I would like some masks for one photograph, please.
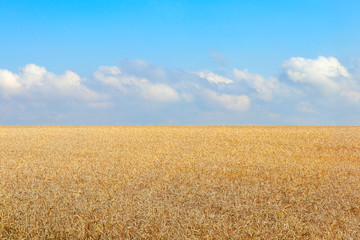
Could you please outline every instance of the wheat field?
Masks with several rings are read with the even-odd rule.
[[[360,127],[244,126],[147,126],[143,127],[0,127],[0,239],[360,239]]]

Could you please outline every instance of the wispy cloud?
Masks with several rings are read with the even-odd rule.
[[[210,54],[213,59],[223,68],[226,66],[226,57],[222,54],[216,50],[214,49],[213,49],[209,51]]]

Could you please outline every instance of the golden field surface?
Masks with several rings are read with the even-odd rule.
[[[148,127],[0,127],[0,239],[233,239],[360,239],[360,127],[307,127],[285,126],[168,126]]]

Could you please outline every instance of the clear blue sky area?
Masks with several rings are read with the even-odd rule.
[[[277,1],[256,0],[252,1],[126,1],[104,0],[50,1],[0,0],[0,69],[8,71],[17,76],[13,79],[3,73],[0,77],[0,124],[208,124],[341,124],[357,124],[360,119],[359,59],[360,55],[360,1],[333,1],[329,0]],[[48,84],[50,77],[42,76],[43,85],[35,84],[35,80],[23,77],[28,70],[23,69],[28,64],[33,64],[55,75],[63,75],[68,69],[81,77],[84,87],[104,96],[101,108],[91,107],[89,101],[78,102],[67,99],[71,94],[60,94],[59,100],[50,100],[47,96],[36,100],[31,96],[57,91],[54,86],[43,89],[36,87]],[[144,106],[143,101],[149,103],[151,96],[143,89],[162,88],[156,93],[164,96],[171,93],[164,85],[171,87],[179,96],[168,103],[156,101],[150,107]],[[117,85],[94,74],[102,66],[117,66],[121,73],[117,75]],[[330,85],[332,81],[338,85],[337,92],[332,95],[313,92],[308,89],[319,89],[319,83]],[[125,76],[136,78],[145,78],[150,85],[143,86],[133,79],[131,90],[122,89]],[[271,99],[258,96],[266,88],[273,77],[279,86],[272,88]],[[216,84],[208,73],[237,82],[236,86]],[[240,99],[234,96],[248,96],[250,103],[245,111],[236,105]],[[261,83],[250,76],[235,74],[234,69],[261,76],[266,81]],[[184,83],[202,79],[209,81],[196,88]],[[327,72],[309,73],[309,69],[326,66]],[[338,110],[330,107],[341,105],[341,112],[347,110],[345,119],[337,115]],[[166,77],[162,78],[154,75],[155,68],[166,72]],[[288,72],[297,70],[304,77],[299,80]],[[327,99],[338,99],[332,106],[324,105]],[[287,109],[302,109],[306,111],[286,113]],[[146,69],[139,67],[139,60],[149,65]],[[338,74],[331,75],[332,68],[335,64]],[[14,90],[16,83],[10,85],[10,80],[19,83],[18,90]],[[100,113],[111,121],[96,118]],[[303,58],[307,65],[291,58]],[[60,100],[64,105],[48,103]],[[183,109],[189,116],[181,118]],[[231,96],[229,105],[224,96]],[[301,90],[288,95],[294,88]],[[200,122],[190,116],[196,114]],[[331,61],[330,57],[336,58],[336,64]],[[291,121],[280,120],[287,116]],[[93,115],[94,122],[87,119]],[[321,55],[327,60],[318,60]],[[291,62],[284,67],[286,61]],[[25,110],[20,111],[21,105]]]

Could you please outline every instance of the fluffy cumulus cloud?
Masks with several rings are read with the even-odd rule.
[[[18,80],[18,75],[14,74],[11,72],[5,69],[0,69],[0,92],[3,97],[7,98],[13,95],[15,95],[21,92],[22,86],[21,84]]]
[[[19,69],[19,73],[13,73],[5,69],[0,69],[0,91],[3,98],[8,99],[24,98],[29,101],[34,100],[39,100],[46,101],[54,99],[62,100],[71,99],[91,104],[106,101],[107,96],[90,89],[83,84],[84,80],[77,74],[71,71],[67,71],[63,74],[57,75],[51,72],[47,71],[45,67],[38,66],[34,64],[29,64]]]
[[[293,58],[286,60],[283,64],[283,71],[290,81],[301,84],[307,84],[314,87],[321,92],[326,93],[335,93],[341,91],[342,86],[350,76],[349,72],[347,70],[336,58],[332,57],[325,58],[321,56],[316,59],[306,59],[299,57]]]
[[[323,97],[335,99],[340,97],[356,103],[360,101],[360,92],[359,79],[351,74],[335,57],[325,57],[321,56],[316,59],[306,59],[299,57],[288,59],[283,64],[283,76],[290,81],[306,94],[307,90],[309,93],[311,88],[311,92]]]

